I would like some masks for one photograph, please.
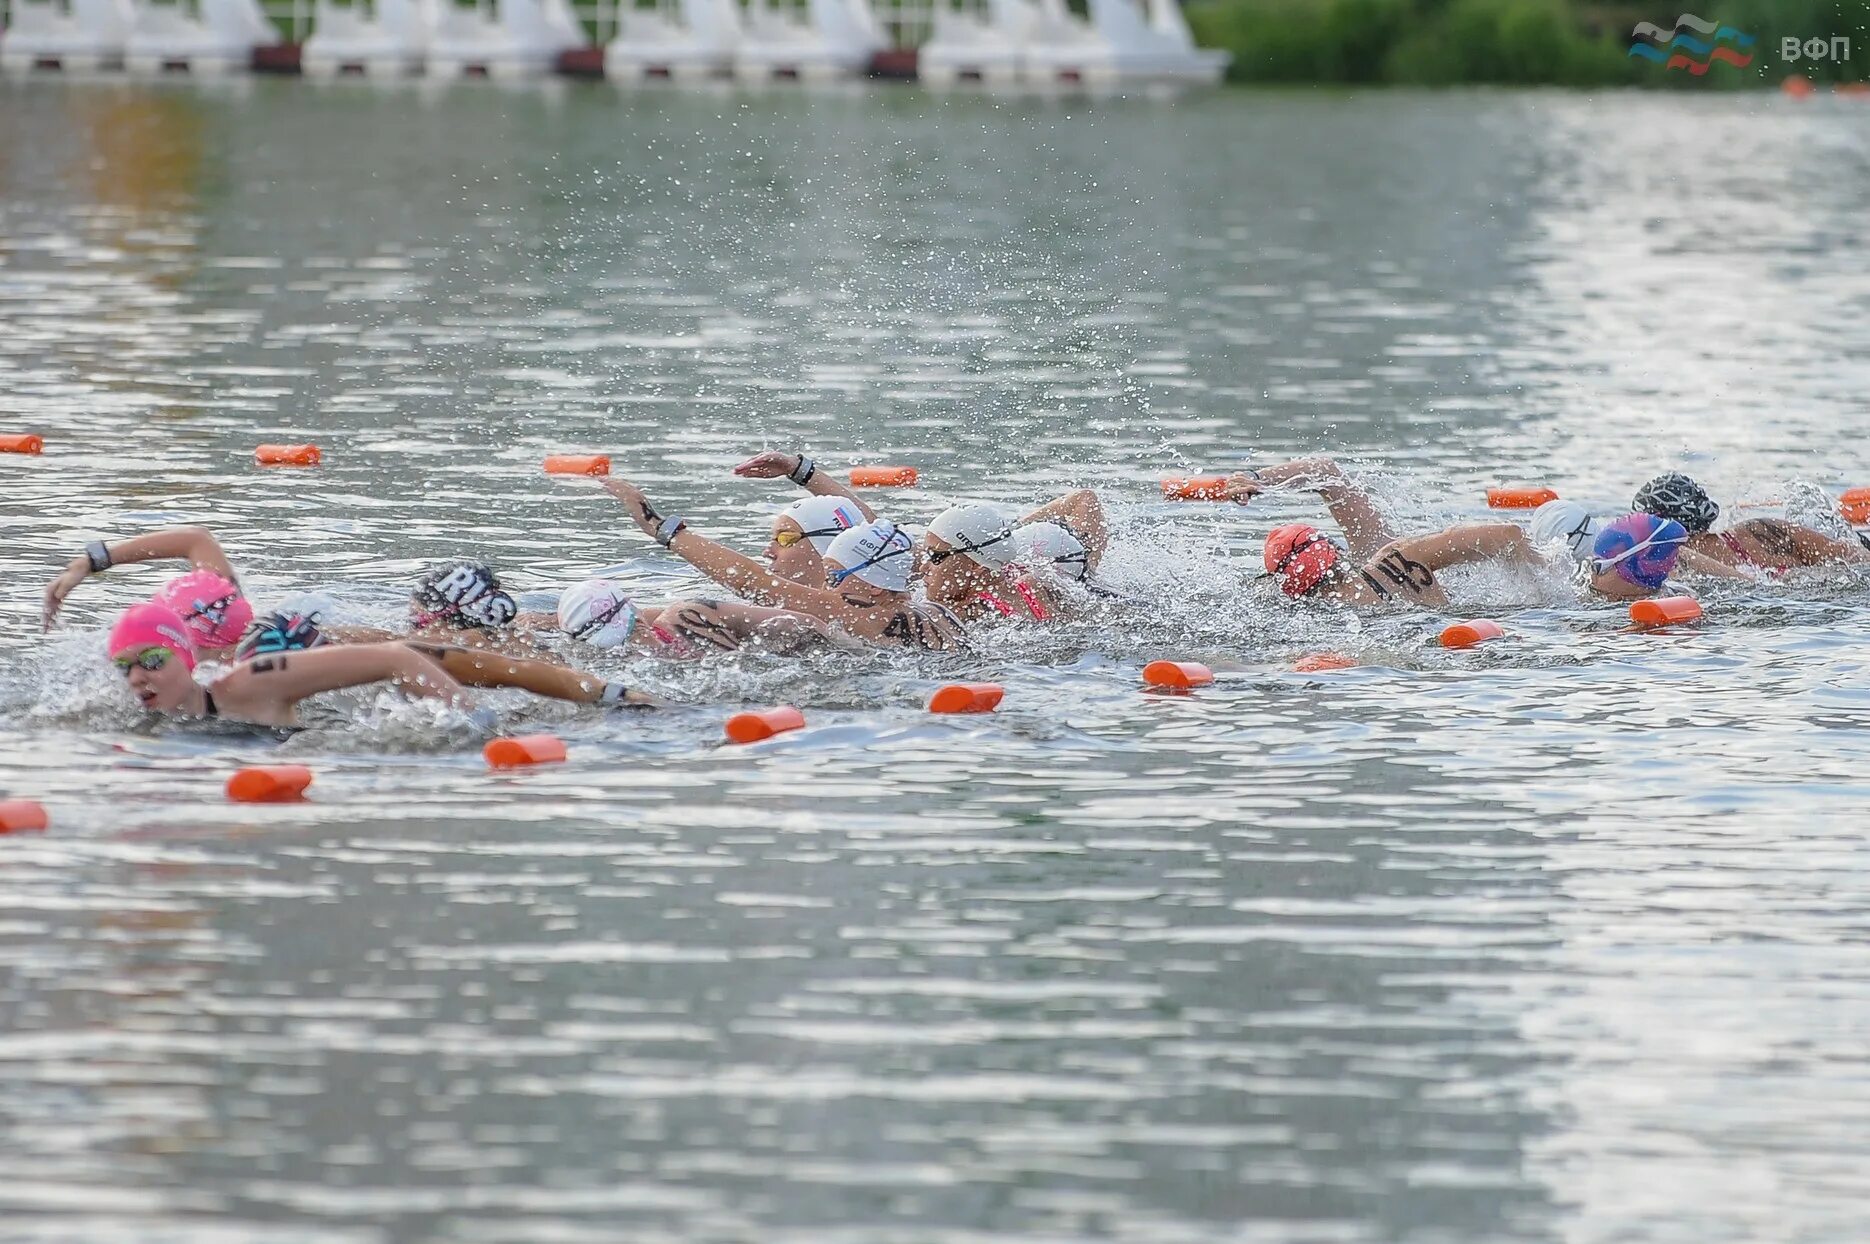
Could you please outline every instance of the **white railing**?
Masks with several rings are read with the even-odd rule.
[[[934,5],[945,0],[871,0],[878,20],[897,47],[914,46],[926,40],[932,28]],[[261,7],[287,42],[302,42],[312,29],[314,0],[261,0]],[[625,0],[584,0],[573,4],[573,10],[596,47],[609,42],[617,34],[620,6]],[[0,29],[9,23],[11,0],[0,0]]]

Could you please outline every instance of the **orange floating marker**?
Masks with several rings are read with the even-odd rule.
[[[8,453],[37,455],[43,453],[43,438],[36,434],[0,434],[0,452]]]
[[[1360,664],[1357,660],[1344,654],[1332,652],[1320,652],[1306,655],[1295,662],[1293,668],[1295,672],[1322,672],[1352,668]]]
[[[1521,486],[1517,487],[1495,487],[1487,489],[1487,503],[1490,508],[1507,509],[1531,509],[1558,498],[1559,493],[1548,487]]]
[[[546,474],[597,476],[609,476],[611,467],[610,457],[603,455],[549,455],[544,460],[544,469]]]
[[[997,683],[949,684],[938,689],[929,702],[927,710],[933,713],[954,714],[991,712],[1002,702],[1005,688]]]
[[[1472,619],[1446,627],[1440,634],[1439,641],[1442,647],[1450,649],[1461,649],[1470,648],[1486,641],[1503,638],[1506,633],[1499,624],[1487,619]]]
[[[1201,476],[1197,477],[1166,477],[1159,482],[1163,499],[1187,501],[1218,501],[1227,499],[1225,493],[1227,476]]]
[[[800,710],[791,706],[781,706],[769,709],[738,714],[729,718],[725,724],[725,736],[734,743],[749,743],[766,739],[783,732],[799,729],[805,725],[805,718]]]
[[[254,767],[240,770],[229,778],[226,789],[229,798],[238,802],[285,802],[300,799],[314,778],[311,770],[305,766],[287,765]]]
[[[1163,688],[1186,689],[1211,684],[1214,680],[1213,670],[1199,663],[1159,660],[1151,662],[1144,667],[1143,676],[1146,685]]]
[[[49,818],[43,805],[28,800],[0,801],[0,834],[20,832],[44,831],[48,826]]]
[[[1629,608],[1630,620],[1640,626],[1659,626],[1690,623],[1702,618],[1702,608],[1694,598],[1686,596],[1674,596],[1633,601]]]
[[[853,487],[911,487],[917,484],[919,476],[916,468],[907,466],[852,467],[850,474],[850,482]]]
[[[303,467],[320,465],[322,457],[319,447],[313,444],[293,445],[268,445],[258,446],[255,452],[256,463],[263,466],[292,466]]]
[[[509,768],[566,761],[568,748],[561,739],[548,733],[525,736],[496,738],[485,745],[484,756],[489,765],[496,768]]]
[[[1810,96],[1815,92],[1815,88],[1811,81],[1801,76],[1792,76],[1782,80],[1781,89],[1783,93],[1796,98],[1805,98]]]
[[[1846,490],[1839,499],[1840,510],[1849,523],[1861,525],[1870,522],[1870,487],[1857,487]]]

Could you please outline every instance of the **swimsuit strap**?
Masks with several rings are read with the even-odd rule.
[[[1764,562],[1751,555],[1732,531],[1715,533],[1739,559],[1748,565],[1773,573],[1782,574],[1792,568],[1790,564],[1776,565]]]
[[[1034,619],[1038,621],[1048,621],[1048,613],[1032,588],[1023,580],[1015,580],[1015,587],[1030,610]]]
[[[978,601],[988,606],[1005,617],[1012,617],[1016,616],[1013,608],[990,591],[982,590],[977,597]]]
[[[208,718],[218,718],[218,709],[212,693],[204,687],[203,691],[204,699],[204,715]]]
[[[693,654],[693,648],[684,638],[675,632],[657,623],[649,627],[650,632],[660,641],[674,649],[677,656],[686,657]]]

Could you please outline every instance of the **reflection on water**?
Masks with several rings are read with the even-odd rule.
[[[411,92],[257,82],[224,92],[0,83],[0,427],[42,431],[46,456],[2,461],[0,790],[46,801],[58,828],[0,849],[0,1207],[6,1240],[343,1241],[1848,1239],[1869,1193],[1856,1153],[1870,1113],[1855,1036],[1870,1018],[1861,833],[1867,611],[1849,581],[1709,592],[1710,626],[1637,636],[1556,584],[1470,584],[1475,599],[1514,600],[1512,642],[1464,655],[1431,646],[1440,618],[1293,616],[1248,583],[1266,527],[1313,511],[1296,499],[1242,511],[1155,501],[1156,475],[1327,447],[1368,465],[1407,522],[1474,514],[1486,483],[1543,479],[1608,510],[1657,469],[1686,464],[1727,501],[1771,498],[1789,476],[1860,484],[1869,131],[1846,102],[1493,94],[1252,96],[1081,106],[913,95]],[[691,704],[646,721],[498,700],[504,723],[565,734],[573,764],[490,777],[469,742],[372,696],[342,701],[282,750],[318,769],[314,803],[259,811],[225,804],[219,783],[270,743],[140,724],[98,656],[101,623],[161,578],[122,570],[82,586],[57,637],[37,636],[38,589],[88,537],[192,520],[221,531],[263,602],[318,589],[360,620],[392,614],[419,566],[475,551],[533,593],[615,564],[652,599],[693,586],[589,484],[539,476],[544,452],[597,448],[699,527],[750,548],[785,489],[733,481],[728,465],[762,446],[923,468],[891,512],[920,522],[952,495],[1022,502],[1093,484],[1120,518],[1113,573],[1142,603],[1047,635],[990,634],[972,658],[593,664]],[[750,750],[715,746],[726,705],[803,704],[810,729]],[[918,707],[936,682],[966,672],[1008,684],[992,719],[932,720]],[[1140,694],[1141,660],[1204,657],[1234,672],[1193,698]],[[258,472],[251,446],[290,438],[326,447],[317,472]],[[1328,644],[1372,662],[1342,675],[1292,675],[1292,656]]]

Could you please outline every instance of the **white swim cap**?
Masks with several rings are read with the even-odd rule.
[[[628,643],[637,623],[639,613],[620,584],[604,579],[592,579],[570,587],[561,594],[556,611],[560,627],[569,637],[603,648],[618,648]]]
[[[832,496],[807,496],[786,506],[778,516],[794,521],[805,533],[813,548],[822,556],[841,532],[860,526],[866,521],[859,507],[847,498]]]
[[[975,504],[956,504],[943,511],[929,524],[928,533],[946,542],[954,553],[965,555],[989,569],[999,570],[1011,563],[1017,551],[1012,539],[1010,520],[999,511],[990,506]]]
[[[1535,545],[1541,546],[1562,539],[1573,557],[1582,560],[1591,558],[1594,539],[1600,528],[1600,522],[1577,502],[1564,499],[1555,499],[1544,503],[1535,510],[1530,523],[1529,534]]]
[[[824,555],[827,561],[838,563],[829,578],[833,587],[852,577],[886,590],[900,592],[908,590],[913,561],[913,541],[893,522],[878,520],[846,531],[836,538]]]
[[[1083,581],[1089,575],[1088,556],[1085,546],[1072,532],[1057,523],[1039,522],[1015,528],[1013,536],[1017,562],[1032,567],[1050,566],[1066,577],[1076,581]]]

